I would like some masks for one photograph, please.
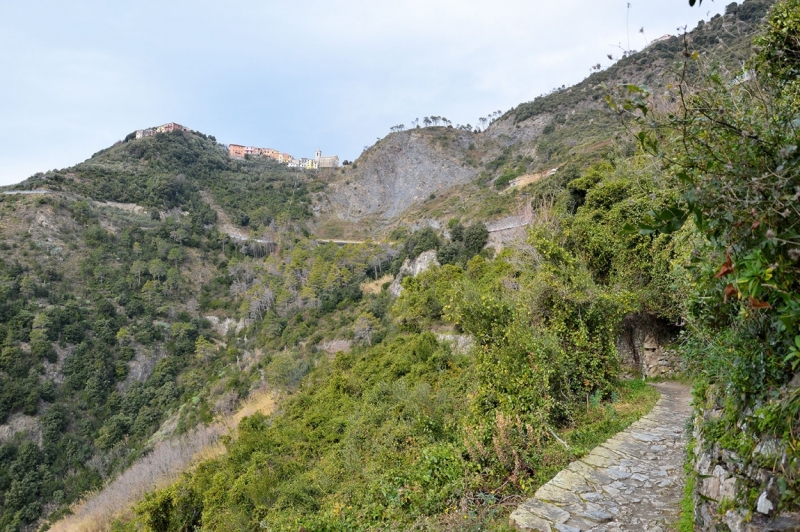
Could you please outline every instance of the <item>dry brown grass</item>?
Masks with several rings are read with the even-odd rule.
[[[88,495],[71,508],[72,514],[53,524],[50,530],[54,532],[85,532],[108,531],[115,520],[132,516],[133,506],[149,492],[164,487],[177,480],[182,473],[201,461],[221,456],[226,450],[219,440],[220,436],[232,431],[244,417],[259,412],[268,415],[274,412],[279,398],[274,393],[260,392],[248,399],[237,412],[211,425],[198,428],[177,438],[161,442],[149,453],[138,460],[129,468],[99,491]]]
[[[503,191],[505,193],[516,189],[520,189],[528,185],[538,181],[547,174],[547,171],[537,173],[524,175],[517,178],[515,184],[509,187]]]
[[[391,283],[395,278],[391,275],[388,274],[376,280],[362,283],[360,286],[362,293],[367,294],[380,294],[383,284],[387,282]]]

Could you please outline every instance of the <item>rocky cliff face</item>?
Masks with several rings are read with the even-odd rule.
[[[346,168],[329,187],[326,195],[319,207],[322,213],[332,214],[342,220],[357,221],[368,216],[377,216],[383,219],[390,219],[398,216],[414,203],[425,199],[431,194],[456,185],[469,182],[477,176],[478,170],[467,163],[469,148],[476,135],[469,132],[439,127],[412,130],[391,134],[366,151],[358,160],[355,167]]]
[[[671,106],[673,102],[661,100],[665,85],[674,81],[673,65],[684,56],[684,38],[672,37],[623,58],[609,68],[593,74],[574,86],[562,88],[511,109],[483,132],[477,133],[442,127],[419,128],[390,134],[363,153],[353,166],[337,171],[326,192],[319,195],[314,207],[319,218],[359,223],[368,218],[380,226],[396,219],[415,203],[420,203],[432,195],[471,182],[485,171],[483,184],[524,160],[530,172],[551,168],[575,157],[606,148],[623,130],[618,119],[605,103],[605,96],[625,84],[645,85],[651,89],[653,104]],[[772,0],[749,0],[747,12],[715,17],[686,34],[685,42],[689,49],[711,54],[725,66],[736,70],[750,53],[750,39]]]
[[[395,297],[399,297],[403,290],[402,281],[405,277],[415,277],[433,266],[441,266],[437,259],[437,253],[434,249],[421,253],[417,258],[412,261],[408,259],[405,260],[388,291]]]

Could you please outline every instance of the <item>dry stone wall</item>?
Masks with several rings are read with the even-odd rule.
[[[711,390],[708,394],[705,405],[711,405],[703,410],[696,410],[694,424],[693,469],[697,479],[694,493],[695,511],[695,530],[702,532],[728,531],[733,532],[800,532],[800,514],[777,513],[780,497],[781,485],[796,484],[798,474],[797,467],[790,462],[785,444],[778,439],[765,438],[757,443],[751,456],[746,459],[729,450],[721,448],[719,444],[709,445],[704,440],[701,428],[706,422],[713,421],[723,415],[720,406],[723,393]]]
[[[638,314],[629,316],[623,321],[622,331],[617,342],[617,348],[624,366],[636,373],[646,378],[661,377],[672,377],[681,372],[682,368],[681,358],[675,349],[670,347],[677,339],[678,328],[670,324],[652,316]]]

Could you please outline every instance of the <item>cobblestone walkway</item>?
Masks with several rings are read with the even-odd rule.
[[[661,394],[661,398],[651,412],[625,430],[600,445],[582,459],[572,463],[536,492],[534,497],[521,504],[510,516],[511,525],[520,530],[547,532],[603,532],[636,531],[664,532],[672,530],[679,516],[684,477],[683,464],[686,440],[685,425],[691,411],[689,404],[691,396],[689,387],[673,382],[654,384]]]

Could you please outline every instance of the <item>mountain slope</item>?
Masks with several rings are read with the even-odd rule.
[[[325,193],[325,206],[320,209],[323,213],[330,209],[330,214],[348,221],[355,221],[365,217],[376,216],[385,220],[397,217],[412,205],[443,189],[469,182],[475,178],[477,172],[467,161],[470,156],[470,145],[474,142],[476,135],[470,132],[444,128],[428,128],[391,134],[363,153],[352,167],[344,167],[343,177],[332,183]]]
[[[676,81],[675,65],[683,59],[684,42],[682,37],[672,37],[625,56],[603,71],[594,73],[575,86],[559,89],[509,110],[481,133],[473,133],[442,127],[421,128],[390,134],[365,151],[350,169],[346,167],[335,174],[328,191],[316,200],[315,210],[322,224],[331,219],[349,222],[365,222],[376,232],[399,219],[405,209],[428,198],[472,182],[487,183],[502,175],[518,175],[549,170],[575,158],[593,159],[592,154],[601,154],[626,134],[605,101],[606,94],[617,86],[630,83],[649,86],[656,104],[672,105],[659,99],[668,84]],[[773,0],[749,0],[740,6],[730,5],[725,16],[717,16],[707,23],[701,23],[685,35],[687,49],[721,62],[728,70],[737,71],[751,52],[750,42]]]
[[[508,310],[552,300],[539,326],[552,318],[566,320],[530,341],[540,348],[608,355],[610,362],[591,359],[605,374],[587,370],[576,382],[540,382],[523,368],[521,394],[553,385],[553,397],[576,396],[547,412],[553,425],[570,430],[587,398],[610,393],[614,373],[612,336],[606,325],[632,309],[672,319],[667,281],[646,257],[671,265],[673,246],[644,239],[631,242],[622,236],[622,215],[635,218],[652,207],[660,176],[626,161],[634,151],[603,102],[603,84],[650,83],[656,95],[682,45],[675,39],[657,44],[574,86],[514,108],[480,134],[433,127],[392,134],[372,147],[352,166],[328,175],[291,170],[260,159],[233,161],[215,141],[195,132],[179,132],[118,144],[69,169],[38,174],[16,188],[48,188],[58,195],[1,198],[0,241],[4,246],[0,270],[0,424],[0,525],[30,531],[39,516],[61,512],[88,489],[98,487],[166,435],[212,419],[259,386],[296,390],[309,370],[313,373],[284,423],[298,435],[293,441],[258,418],[241,430],[246,437],[230,447],[240,453],[218,468],[238,474],[213,480],[222,492],[239,479],[255,449],[247,446],[263,436],[280,451],[303,439],[308,454],[295,460],[262,458],[257,471],[278,475],[284,489],[241,481],[235,490],[236,518],[253,525],[253,507],[290,526],[299,513],[310,519],[322,505],[329,513],[320,518],[335,520],[348,496],[359,500],[380,519],[386,509],[401,523],[412,506],[420,520],[455,506],[468,450],[444,428],[458,426],[458,410],[473,400],[474,372],[483,371],[479,422],[488,446],[499,421],[488,414],[499,401],[519,401],[513,380],[493,381],[496,359],[477,363],[428,333],[465,328],[503,342],[493,324],[531,325],[521,317],[510,319]],[[512,178],[557,166],[559,171],[528,186],[532,198],[556,198],[540,214],[544,220],[555,208],[570,224],[569,231],[536,240],[547,256],[508,253],[490,262],[490,251],[466,250],[464,226],[454,220],[446,231],[394,232],[400,247],[320,245],[307,237],[326,223],[346,222],[376,236],[402,223],[413,227],[460,217],[479,236],[481,222],[512,212],[522,200],[516,189],[500,191]],[[769,2],[751,0],[689,34],[690,46],[714,50],[731,66],[749,49],[749,37]],[[365,293],[360,283],[397,270],[404,257],[438,246],[452,260],[434,275],[408,280],[408,295],[395,306],[386,293]],[[510,477],[514,466],[499,455],[480,466],[464,504],[485,501]],[[398,466],[383,478],[376,458],[373,484],[363,485],[341,471],[359,471],[358,449],[376,440],[375,456],[391,456]],[[470,311],[488,326],[447,315],[454,300],[466,306],[480,295],[493,303]],[[224,212],[229,233],[250,234],[268,244],[240,242],[215,226],[216,212]],[[510,367],[527,357],[512,344],[491,352]],[[352,356],[331,356],[322,345],[356,346]],[[456,279],[472,298],[459,299],[447,287]],[[443,490],[427,502],[416,497],[427,485]],[[159,494],[165,508],[186,494]],[[132,213],[93,200],[130,204]],[[222,495],[209,498],[209,508],[224,508]],[[524,292],[535,299],[520,299],[520,279],[527,279]],[[283,516],[266,512],[277,504],[286,512]],[[583,337],[553,336],[576,329]],[[570,375],[569,363],[552,375]],[[298,473],[298,464],[320,462]],[[530,464],[531,478],[541,473]]]

